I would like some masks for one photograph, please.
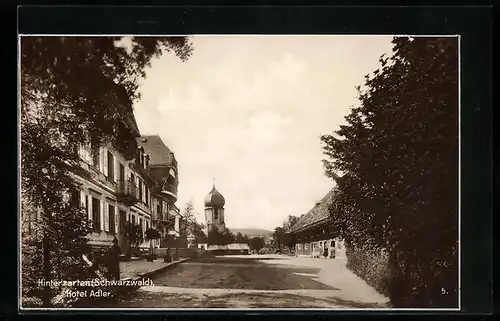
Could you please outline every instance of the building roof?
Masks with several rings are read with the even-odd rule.
[[[164,143],[159,135],[143,135],[137,139],[138,145],[143,147],[145,151],[149,156],[149,162],[150,166],[157,166],[168,165],[166,166],[172,165],[175,159],[173,153]]]
[[[234,244],[224,245],[209,245],[207,250],[209,251],[220,250],[250,250],[248,244],[244,243],[232,243]]]
[[[230,250],[250,250],[249,245],[245,243],[232,243],[234,244],[229,244],[228,246]]]
[[[311,210],[300,218],[286,233],[292,233],[305,228],[309,226],[329,218],[329,205],[331,204],[334,191],[332,188],[319,202],[318,201],[315,205]]]
[[[220,208],[224,207],[225,203],[225,199],[219,191],[217,191],[214,183],[212,190],[206,195],[205,200],[205,207],[209,207]]]

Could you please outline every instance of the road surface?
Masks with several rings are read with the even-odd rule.
[[[223,256],[212,258],[194,259],[183,263],[152,278],[154,285],[142,287],[122,297],[104,301],[101,306],[105,308],[276,308],[374,308],[387,307],[388,299],[378,293],[345,267],[345,259],[321,259],[283,256],[279,255],[247,255],[245,256]]]

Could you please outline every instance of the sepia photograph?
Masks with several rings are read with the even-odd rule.
[[[19,301],[21,311],[52,310],[305,310],[460,310],[460,36],[405,35],[44,35],[26,34],[18,36],[19,162]]]

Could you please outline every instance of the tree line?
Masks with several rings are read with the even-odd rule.
[[[248,244],[251,250],[259,250],[265,247],[265,239],[262,237],[250,237],[240,232],[234,233],[228,228],[226,228],[222,231],[215,230],[205,233],[205,224],[197,222],[192,201],[186,203],[183,214],[186,233],[192,237],[192,243],[196,244],[221,245],[226,245],[235,243],[244,244]],[[181,230],[185,230],[182,227]]]
[[[128,159],[132,159],[137,146],[132,130],[123,123],[123,115],[132,113],[134,102],[140,98],[138,87],[153,59],[169,51],[184,61],[191,56],[193,48],[187,37],[132,37],[130,47],[120,45],[122,36],[105,37],[25,36],[20,39],[20,79],[21,179],[22,217],[38,215],[40,219],[28,228],[23,228],[22,241],[22,297],[38,297],[43,305],[49,307],[58,290],[47,286],[40,288],[37,279],[53,280],[58,279],[69,280],[82,279],[88,271],[86,264],[82,264],[82,254],[88,252],[87,237],[93,227],[79,201],[79,186],[73,178],[75,174],[85,178],[89,175],[79,165],[78,146],[91,143],[97,145],[110,142]]]
[[[345,118],[347,123],[331,134],[322,136],[323,149],[327,159],[323,160],[326,174],[336,182],[336,191],[330,211],[333,218],[331,228],[344,238],[349,248],[376,252],[383,249],[388,255],[389,276],[387,282],[387,291],[394,307],[456,307],[458,299],[458,101],[458,38],[395,37],[393,41],[392,55],[380,57],[380,67],[371,74],[366,76],[363,86],[357,87],[360,102]]]
[[[287,233],[287,231],[297,223],[300,217],[290,214],[287,219],[283,221],[282,225],[275,228],[272,235],[273,239],[274,246],[278,249],[282,249],[284,247],[290,250],[294,249],[295,244],[295,240],[293,235]]]

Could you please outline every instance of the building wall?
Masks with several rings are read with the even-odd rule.
[[[91,173],[92,179],[75,177],[81,184],[80,198],[82,206],[87,209],[89,220],[98,219],[98,225],[89,236],[91,244],[98,244],[103,245],[110,244],[116,235],[121,251],[126,251],[127,245],[123,223],[130,222],[140,225],[143,233],[151,226],[151,187],[145,178],[130,165],[136,160],[127,160],[109,144],[98,148],[98,160],[94,157],[90,146],[82,146],[79,151],[82,167]],[[116,195],[118,188],[117,183],[122,180],[133,181],[139,189],[137,196],[139,200],[135,205],[129,206],[118,201]],[[99,214],[94,218],[94,212]],[[121,171],[119,165],[123,166]]]
[[[295,245],[295,251],[296,255],[301,256],[307,256],[314,257],[318,256],[322,257],[326,247],[328,249],[329,257],[333,256],[331,255],[334,250],[336,258],[345,258],[345,249],[344,242],[337,238],[330,238],[328,239],[322,239],[309,242],[302,241],[298,241]]]
[[[216,229],[221,232],[225,229],[224,214],[224,208],[219,209],[208,207],[206,208],[205,209],[205,214],[207,229],[209,231],[213,231],[211,230]]]

